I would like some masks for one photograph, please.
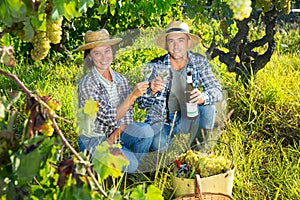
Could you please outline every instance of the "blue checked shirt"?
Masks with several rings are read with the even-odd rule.
[[[197,53],[193,53],[189,51],[188,56],[189,60],[187,66],[187,72],[192,72],[193,84],[195,88],[202,88],[202,95],[204,99],[204,105],[212,104],[216,102],[221,101],[223,94],[222,89],[219,83],[213,74],[211,67],[209,63],[206,58],[202,55]],[[147,113],[145,122],[151,124],[162,121],[167,122],[167,97],[170,90],[171,81],[172,77],[170,75],[167,81],[165,90],[152,95],[150,88],[148,88],[147,92],[137,99],[138,104],[139,108],[147,110]],[[160,64],[166,65],[171,68],[170,60],[170,56],[171,55],[167,54],[153,60],[147,64],[147,68],[152,68],[152,73],[148,79],[150,83],[158,74],[157,70]]]
[[[104,85],[100,81],[99,75],[97,71],[93,67],[90,72],[82,78],[79,84],[78,89],[78,105],[81,109],[84,105],[86,100],[93,100],[98,102],[98,107],[99,109],[94,123],[95,125],[95,129],[93,135],[96,134],[99,136],[104,136],[108,137],[112,132],[122,124],[127,125],[133,123],[133,107],[130,108],[122,119],[118,121],[116,120],[117,112],[117,106],[114,106],[106,89]],[[117,85],[117,95],[122,103],[125,99],[131,92],[127,79],[123,76],[115,71],[111,70],[113,78]]]

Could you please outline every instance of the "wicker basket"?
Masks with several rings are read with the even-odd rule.
[[[232,199],[234,198],[229,195],[220,193],[206,192],[202,192],[201,182],[200,177],[201,176],[197,174],[196,177],[196,189],[195,194],[187,194],[180,197],[173,199],[176,200],[234,200]]]
[[[234,180],[235,165],[234,164],[234,156],[233,151],[229,144],[225,143],[226,142],[218,141],[211,140],[206,142],[217,142],[226,145],[231,155],[231,163],[228,169],[225,173],[215,175],[207,177],[201,178],[201,183],[202,185],[201,190],[203,193],[207,193],[222,194],[230,196],[232,195],[232,191]],[[171,175],[171,180],[173,187],[175,191],[175,197],[179,197],[183,195],[187,195],[189,194],[194,195],[197,188],[196,189],[195,179],[184,178],[178,177]]]

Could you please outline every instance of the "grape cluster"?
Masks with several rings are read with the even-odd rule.
[[[63,18],[62,17],[56,20],[51,20],[49,15],[48,17],[47,15],[46,22],[47,26],[46,27],[46,31],[44,31],[36,30],[33,38],[31,42],[32,42],[34,47],[31,51],[31,55],[34,60],[37,61],[44,59],[47,55],[50,49],[50,43],[57,44],[59,43],[61,39],[62,29],[61,27]]]
[[[251,0],[228,0],[227,2],[230,8],[233,12],[234,14],[234,18],[241,21],[245,18],[248,18],[250,15],[252,11],[251,2]]]
[[[256,2],[256,6],[257,8],[261,8],[264,12],[267,12],[275,6],[277,10],[281,10],[285,13],[283,14],[289,14],[290,12],[291,0],[282,0],[274,2],[273,2],[270,0],[257,0]]]
[[[207,177],[215,175],[226,172],[229,168],[231,164],[230,160],[222,156],[219,156],[212,154],[209,155],[203,154],[197,151],[188,150],[188,151],[182,154],[178,157],[178,160],[182,163],[186,164],[188,167],[190,172],[194,172],[194,174],[200,174],[201,177]]]
[[[33,49],[31,51],[31,56],[33,60],[38,61],[44,59],[47,55],[50,48],[50,40],[47,38],[46,33],[47,32],[43,31],[36,30],[34,36],[32,40],[33,45]]]
[[[291,1],[289,0],[281,0],[279,4],[279,9],[282,9],[284,13],[285,14],[289,14],[291,9],[290,6],[291,8]]]
[[[272,0],[257,0],[256,2],[256,6],[257,8],[261,8],[264,12],[268,12],[271,8],[273,4],[271,1]]]
[[[58,44],[60,42],[62,33],[62,29],[61,27],[63,18],[62,17],[57,19],[58,20],[51,20],[50,17],[47,17],[46,24],[47,22],[46,34],[49,39],[51,43],[56,44]]]
[[[17,36],[23,41],[27,41],[25,34],[25,32],[23,28],[23,26],[18,26],[20,25],[16,26],[13,30],[13,33]]]

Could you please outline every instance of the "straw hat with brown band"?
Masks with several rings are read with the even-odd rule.
[[[81,46],[74,50],[76,51],[80,51],[90,49],[99,46],[109,46],[114,45],[118,43],[123,39],[121,38],[111,38],[107,30],[105,29],[101,29],[97,31],[87,31],[84,38],[85,42],[85,44]]]
[[[179,21],[173,21],[168,26],[167,25],[166,32],[158,36],[156,40],[156,45],[162,48],[167,50],[166,39],[167,35],[171,33],[184,33],[188,35],[190,40],[189,44],[188,49],[191,49],[197,46],[200,42],[200,38],[196,35],[192,34],[189,32],[189,28],[187,24],[183,22]]]

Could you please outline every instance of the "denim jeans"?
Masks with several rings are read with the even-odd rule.
[[[133,124],[127,125],[125,129],[121,134],[120,138],[120,142],[122,147],[121,149],[124,154],[129,161],[129,166],[123,168],[123,171],[127,171],[129,173],[135,172],[139,164],[139,160],[143,158],[149,151],[153,139],[154,133],[150,125],[140,122],[134,122]],[[78,141],[80,151],[89,150],[92,155],[95,150],[96,146],[100,145],[107,137],[88,137],[84,135],[80,135]]]
[[[191,133],[191,139],[195,138],[199,132],[197,131],[199,128],[208,130],[213,129],[215,118],[216,109],[214,105],[208,105],[202,106],[198,106],[199,115],[195,120],[191,120],[185,117],[183,117],[179,111],[176,115],[176,119],[174,120],[174,114],[169,114],[170,123],[159,122],[151,125],[154,132],[154,136],[152,144],[150,148],[151,151],[155,151],[159,150],[163,151],[167,149],[168,146],[171,142],[174,135],[178,133]],[[171,128],[173,122],[174,121],[174,125],[172,133]]]

